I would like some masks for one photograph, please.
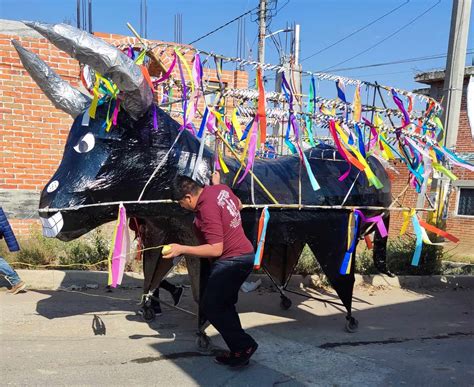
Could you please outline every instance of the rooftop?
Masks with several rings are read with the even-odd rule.
[[[414,81],[430,85],[435,82],[443,81],[445,77],[445,69],[437,69],[439,70],[434,70],[426,72],[419,73],[415,75]],[[466,66],[465,69],[464,78],[469,76],[474,75],[474,66]]]

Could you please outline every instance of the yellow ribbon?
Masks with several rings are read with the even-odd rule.
[[[219,163],[221,167],[224,174],[226,174],[230,171],[229,170],[223,158],[221,150],[219,148],[218,152],[218,155]]]
[[[409,224],[410,220],[413,215],[415,215],[415,209],[410,209],[412,210],[403,211],[403,215],[404,219],[402,226],[400,230],[400,236],[402,236],[406,231]]]
[[[232,124],[236,132],[237,136],[239,140],[239,142],[243,135],[242,130],[239,121],[237,117],[237,109],[236,107],[233,111],[231,120],[232,122]]]
[[[433,162],[432,165],[434,169],[442,173],[446,176],[451,180],[453,181],[458,180],[458,177],[442,165],[436,162]]]
[[[349,145],[348,135],[347,135],[336,121],[335,126],[341,138],[346,145],[355,155],[359,161],[364,167],[364,171],[370,183],[378,189],[382,188],[383,185],[371,169],[366,160],[358,150],[356,147]]]
[[[175,51],[178,56],[185,67],[187,73],[189,77],[191,84],[191,94],[193,94],[195,89],[194,81],[192,75],[192,73],[188,64],[186,60],[178,48],[175,48]]]

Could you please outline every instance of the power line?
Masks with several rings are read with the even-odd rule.
[[[247,15],[259,8],[258,6],[240,15],[226,23],[220,26],[204,35],[200,37],[189,43],[189,45],[191,45],[199,41],[216,32],[224,28],[230,24]]]
[[[447,57],[447,54],[434,54],[432,55],[419,57],[402,59],[401,60],[386,62],[371,64],[353,67],[349,67],[343,68],[332,69],[332,72],[346,71],[350,70],[363,69],[368,68],[385,66],[397,64],[401,64],[405,63],[422,61],[429,60],[438,59]],[[466,55],[474,54],[474,49],[469,49],[466,51]]]
[[[331,70],[335,67],[352,60],[376,47],[392,37],[397,34],[404,29],[415,22],[423,16],[434,8],[441,3],[441,0],[438,0],[436,3],[417,16],[407,23],[383,39],[373,45],[353,56],[332,66],[327,68],[321,71],[327,71]]]
[[[391,10],[378,18],[374,20],[362,27],[345,36],[337,41],[322,49],[313,54],[310,55],[301,60],[300,63],[321,53],[346,40],[356,34],[364,30],[389,15],[393,13],[404,6],[409,3],[410,0],[408,0],[396,7]]]

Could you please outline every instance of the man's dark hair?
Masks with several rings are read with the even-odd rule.
[[[198,193],[200,188],[203,188],[199,184],[190,178],[186,176],[177,176],[174,182],[174,200],[180,200],[184,198],[184,196],[188,194],[195,195]]]

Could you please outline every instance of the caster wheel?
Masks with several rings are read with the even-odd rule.
[[[201,351],[205,351],[209,350],[209,349],[211,342],[210,338],[205,334],[198,334],[198,336],[196,339],[196,344],[197,348]]]
[[[345,326],[346,331],[350,333],[355,333],[358,329],[358,320],[352,317],[348,318],[350,319],[347,319]]]
[[[292,303],[292,301],[288,298],[289,297],[281,296],[280,306],[282,310],[287,310],[291,307]]]
[[[144,321],[148,323],[153,321],[154,320],[156,315],[154,310],[151,308],[143,308],[142,317],[144,320]]]

